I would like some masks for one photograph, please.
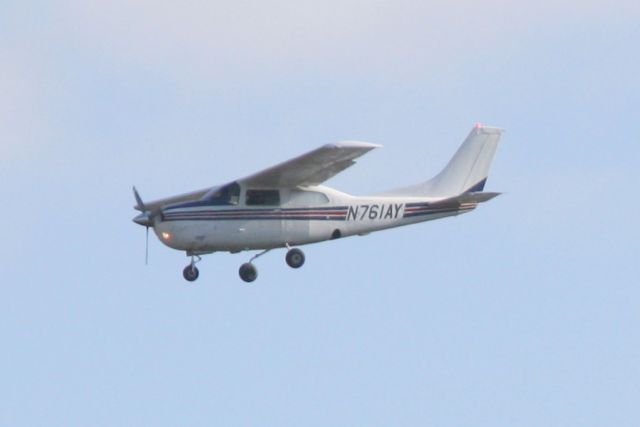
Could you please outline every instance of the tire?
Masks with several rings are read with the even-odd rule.
[[[183,276],[186,281],[192,282],[196,280],[199,276],[199,271],[196,266],[189,265],[184,268],[183,272]]]
[[[293,248],[288,251],[286,255],[286,263],[292,268],[300,268],[305,262],[305,257],[304,252],[297,248]]]
[[[244,281],[248,283],[255,281],[258,275],[257,268],[251,263],[245,263],[240,266],[239,272],[240,278]]]

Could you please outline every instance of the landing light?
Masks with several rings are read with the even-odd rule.
[[[169,241],[171,238],[172,237],[170,233],[168,232],[163,232],[162,231],[161,236],[163,239],[164,240]]]

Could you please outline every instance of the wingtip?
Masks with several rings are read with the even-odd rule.
[[[473,131],[486,133],[491,134],[499,134],[505,132],[505,129],[498,127],[485,125],[480,122],[477,122],[473,127]]]
[[[351,140],[346,140],[342,141],[339,141],[328,145],[337,148],[370,148],[368,149],[379,148],[383,146],[380,144],[372,143],[363,141]]]

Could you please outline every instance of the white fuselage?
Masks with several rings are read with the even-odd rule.
[[[407,197],[360,197],[352,196],[324,186],[294,189],[278,189],[280,199],[276,205],[247,205],[246,188],[241,189],[240,198],[233,204],[222,205],[208,204],[202,201],[185,203],[168,206],[154,220],[153,228],[160,241],[172,248],[185,251],[192,254],[200,254],[222,251],[236,252],[244,250],[265,249],[306,244],[355,235],[451,216],[470,211],[476,207],[476,203],[437,203],[442,199]]]

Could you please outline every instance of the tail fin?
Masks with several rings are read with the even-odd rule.
[[[406,196],[450,197],[469,192],[479,192],[483,190],[494,154],[502,132],[499,128],[489,127],[478,124],[473,128],[468,136],[453,157],[442,171],[430,180],[420,184],[402,188],[385,193],[383,195]]]

